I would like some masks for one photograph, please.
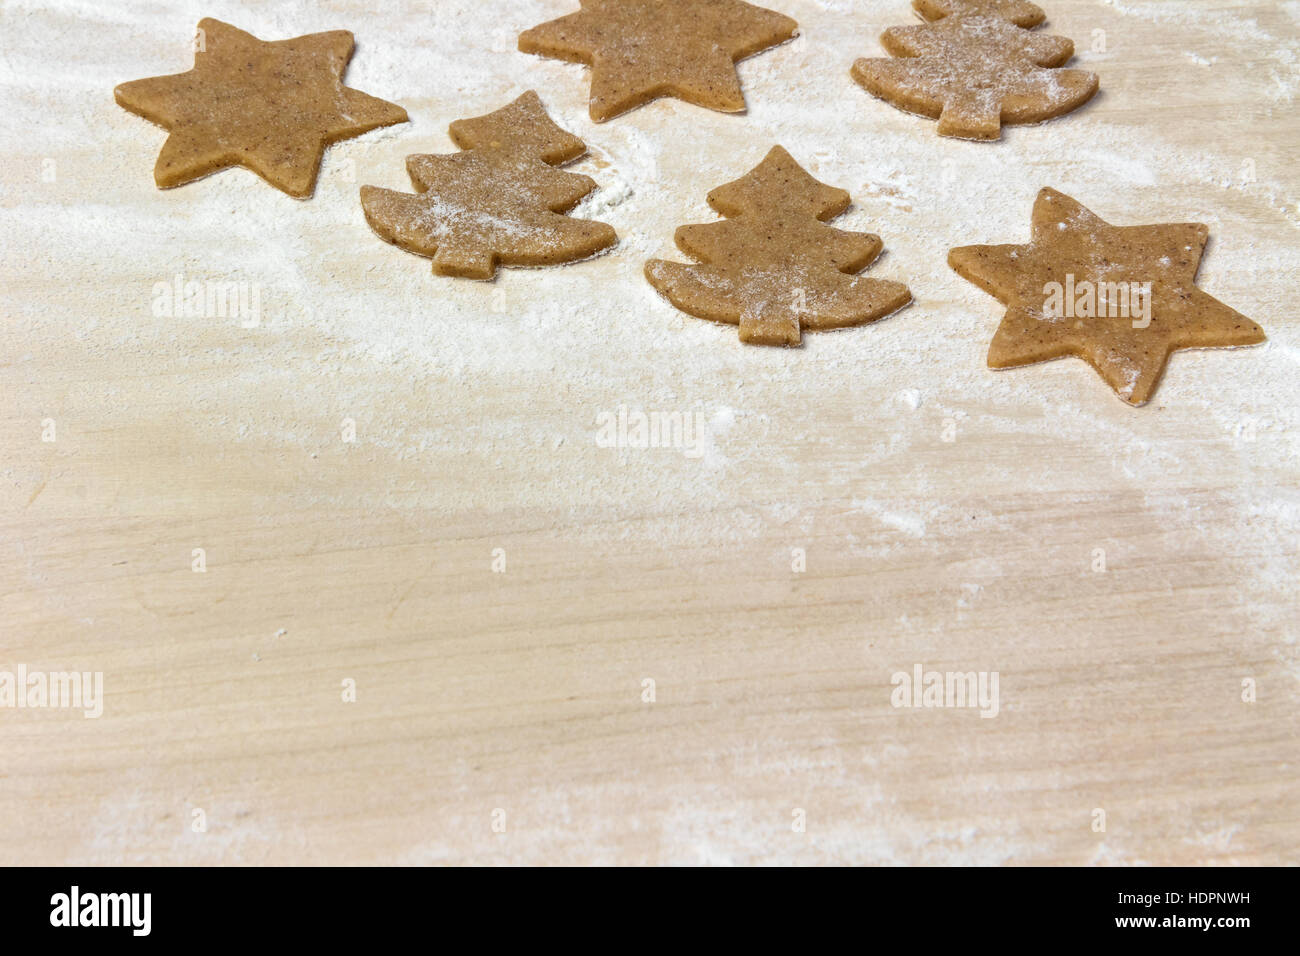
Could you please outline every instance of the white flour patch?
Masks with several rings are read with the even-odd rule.
[[[870,515],[889,527],[913,537],[923,537],[926,532],[926,524],[923,519],[915,515],[890,509],[879,502],[871,500],[855,499],[850,503],[855,510]]]

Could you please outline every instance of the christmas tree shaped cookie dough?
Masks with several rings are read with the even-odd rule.
[[[341,30],[268,43],[223,22],[206,18],[200,22],[193,70],[125,83],[114,89],[117,104],[167,129],[170,133],[155,166],[155,181],[160,188],[175,187],[236,164],[249,169],[294,198],[311,196],[326,145],[409,119],[402,108],[343,85],[342,76],[355,49],[352,34]]]
[[[1032,28],[1042,23],[1046,17],[1044,11],[1035,4],[1026,0],[913,0],[913,7],[924,19],[932,21],[957,13],[972,12],[989,14],[999,16],[1021,27]]]
[[[552,123],[535,92],[529,91],[507,106],[485,116],[451,123],[450,137],[463,152],[447,155],[411,155],[406,166],[417,193],[413,194],[364,185],[360,192],[365,218],[378,235],[408,251],[432,258],[434,273],[480,279],[492,279],[498,265],[550,265],[587,258],[615,244],[616,234],[608,224],[563,216],[597,186],[588,176],[565,172],[553,167],[578,158],[587,151],[583,141]]]
[[[975,140],[997,140],[1003,123],[1036,123],[1070,112],[1090,100],[1099,87],[1096,74],[1076,69],[1058,69],[1073,56],[1073,43],[1069,39],[1022,29],[1000,14],[960,9],[936,21],[913,26],[888,28],[882,36],[882,44],[893,58],[864,58],[854,62],[852,77],[868,91],[902,109],[937,119],[939,135]]]
[[[797,28],[796,22],[782,14],[738,0],[581,0],[581,10],[521,33],[518,44],[520,51],[591,65],[590,116],[600,123],[659,97],[672,96],[690,103],[725,112],[743,111],[746,107],[734,62],[791,39]]]
[[[812,177],[780,146],[773,148],[760,165],[740,179],[717,188],[708,195],[709,206],[728,219],[720,222],[679,227],[675,237],[678,247],[701,265],[652,260],[644,268],[649,282],[681,310],[698,317],[739,326],[740,340],[751,344],[799,345],[802,329],[821,330],[864,324],[896,311],[911,302],[910,290],[901,283],[858,276],[882,252],[879,236],[838,230],[825,223],[849,208],[849,193],[822,183]]]
[[[1172,224],[1120,227],[1108,224],[1074,200],[1052,189],[1043,189],[1034,204],[1031,242],[1025,245],[966,246],[950,251],[949,263],[958,273],[1009,307],[989,349],[990,368],[1014,367],[1072,355],[1088,361],[1125,402],[1138,406],[1148,401],[1157,387],[1171,353],[1178,349],[1247,346],[1266,340],[1260,326],[1199,289],[1194,282],[1209,234],[1202,224]]]

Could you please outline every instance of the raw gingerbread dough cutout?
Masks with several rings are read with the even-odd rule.
[[[355,48],[351,32],[331,31],[268,43],[221,21],[205,18],[199,22],[194,67],[186,73],[148,78],[119,85],[114,91],[117,104],[167,129],[170,134],[156,162],[155,181],[160,188],[179,186],[235,164],[249,169],[293,197],[304,198],[312,194],[326,145],[408,119],[403,108],[342,85],[342,76]]]
[[[1171,224],[1119,227],[1108,224],[1070,197],[1051,189],[1043,189],[1034,204],[1032,238],[1028,245],[967,246],[950,250],[949,264],[961,275],[1009,307],[989,349],[988,365],[993,368],[1016,367],[1074,354],[1090,363],[1125,402],[1138,406],[1147,402],[1159,383],[1170,354],[1177,349],[1244,346],[1264,342],[1265,335],[1259,326],[1196,287],[1195,280],[1209,233],[1205,224]]]
[[[597,187],[591,178],[553,168],[582,156],[587,151],[583,141],[552,123],[535,91],[529,91],[507,106],[480,118],[457,120],[450,125],[450,137],[463,152],[446,155],[414,155],[407,157],[407,170],[418,193],[411,194],[370,186],[361,186],[361,200],[366,219],[377,234],[407,251],[433,258],[433,271],[439,275],[492,279],[498,263],[514,265],[550,265],[587,258],[616,243],[616,234],[608,224],[562,216]]]
[[[976,12],[999,16],[1023,28],[1032,28],[1042,23],[1045,18],[1045,12],[1035,4],[1024,0],[913,0],[913,7],[925,20],[934,21],[953,14],[964,12]]]
[[[798,27],[793,18],[739,0],[580,0],[582,10],[523,32],[518,39],[520,51],[591,65],[590,116],[600,123],[659,97],[672,96],[690,103],[725,112],[742,112],[746,106],[734,62],[791,39]]]
[[[894,58],[867,58],[856,60],[851,71],[855,80],[873,94],[907,111],[939,119],[939,135],[975,140],[997,140],[1003,123],[1036,123],[1070,112],[1090,100],[1099,87],[1096,74],[1078,69],[1058,69],[1073,56],[1073,43],[1068,38],[1026,31],[998,15],[976,12],[956,12],[932,23],[887,29],[881,43]]]
[[[816,181],[779,145],[750,173],[709,193],[708,204],[727,219],[721,222],[681,226],[674,237],[680,250],[703,263],[695,265],[659,260],[648,261],[645,271],[648,280],[679,309],[697,317],[739,326],[740,340],[751,344],[798,345],[802,329],[821,330],[864,324],[897,311],[912,300],[908,288],[901,283],[856,276],[879,256],[883,246],[879,236],[838,230],[824,223],[848,209],[850,193]]]

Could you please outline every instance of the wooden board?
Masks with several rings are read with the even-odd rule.
[[[103,716],[56,708],[0,709],[0,863],[470,863],[1273,864],[1299,861],[1299,520],[1297,108],[1300,9],[1292,2],[1046,0],[1051,30],[1071,36],[1103,93],[1079,114],[987,144],[953,143],[853,86],[847,71],[890,24],[912,22],[906,1],[770,0],[802,24],[798,40],[742,64],[750,114],[727,117],[666,100],[601,126],[585,117],[586,71],[514,51],[518,31],[575,8],[568,0],[420,4],[398,12],[351,0],[328,5],[116,4],[112,12],[61,1],[0,9],[4,100],[0,149],[0,670],[102,672]],[[947,246],[1025,240],[1034,193],[1052,184],[1116,223],[1203,221],[1213,230],[1201,286],[1266,327],[1270,343],[1252,350],[1179,353],[1151,406],[1128,409],[1079,361],[994,373],[983,362],[1000,308],[945,266]],[[641,279],[644,259],[669,254],[675,225],[708,220],[706,191],[750,168],[775,141],[856,200],[844,226],[880,232],[888,250],[871,274],[908,281],[917,303],[878,325],[813,337],[797,352],[741,347],[734,330],[681,316]],[[314,200],[296,203],[239,169],[163,193],[150,180],[162,133],[113,105],[116,82],[185,69],[192,26],[207,14],[273,39],[343,27],[359,37],[348,83],[408,107],[413,123],[332,147]],[[576,166],[603,186],[586,215],[614,223],[624,241],[609,256],[557,270],[507,270],[493,285],[445,280],[368,232],[355,197],[358,182],[405,188],[405,154],[450,151],[446,123],[490,111],[531,86],[593,152]],[[999,674],[998,710],[892,707],[892,676],[914,669]],[[703,449],[602,447],[600,423],[620,410],[698,417],[710,439]],[[156,287],[175,279],[256,287],[261,320],[158,314]]]

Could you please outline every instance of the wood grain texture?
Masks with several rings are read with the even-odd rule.
[[[392,12],[348,0],[323,13],[293,4],[273,15],[236,3],[127,4],[94,20],[64,4],[0,11],[6,109],[0,128],[0,669],[102,671],[105,714],[0,708],[0,863],[472,863],[1271,864],[1299,862],[1300,419],[1297,412],[1297,5],[1259,2],[1050,0],[1046,29],[1072,36],[1103,92],[1080,113],[1044,127],[1011,128],[999,145],[940,142],[931,123],[866,97],[847,73],[888,25],[911,22],[910,5],[770,0],[801,23],[801,38],[740,66],[751,113],[738,118],[664,101],[598,127],[586,121],[583,69],[514,52],[517,32],[573,8],[567,0],[522,1],[488,23],[474,2]],[[1149,408],[1128,409],[1078,361],[996,373],[983,366],[999,307],[945,267],[946,246],[1025,240],[1033,194],[1057,186],[1113,222],[1204,221],[1212,228],[1201,286],[1265,327],[1270,343],[1252,351],[1179,353]],[[877,326],[810,337],[802,350],[743,348],[732,329],[681,316],[644,284],[643,261],[669,252],[675,224],[708,220],[704,194],[750,167],[777,141],[860,205],[836,225],[880,233],[888,250],[871,274],[909,283],[917,303]],[[624,242],[607,257],[553,271],[504,270],[495,285],[447,280],[368,233],[355,194],[360,182],[401,187],[406,153],[450,150],[446,123],[496,108],[530,87],[594,152],[574,169],[632,197],[605,211]],[[160,194],[150,180],[161,133],[112,104],[117,82],[185,68],[188,31],[207,14],[271,39],[343,27],[359,39],[348,83],[408,108],[413,126],[332,147],[314,200],[295,203],[239,170]],[[891,675],[915,666],[1000,673],[1000,713],[891,707]],[[153,315],[150,290],[178,274],[261,283],[263,323]],[[702,415],[713,438],[707,451],[600,447],[596,417],[623,407]],[[843,112],[836,124],[789,107],[805,98]]]

